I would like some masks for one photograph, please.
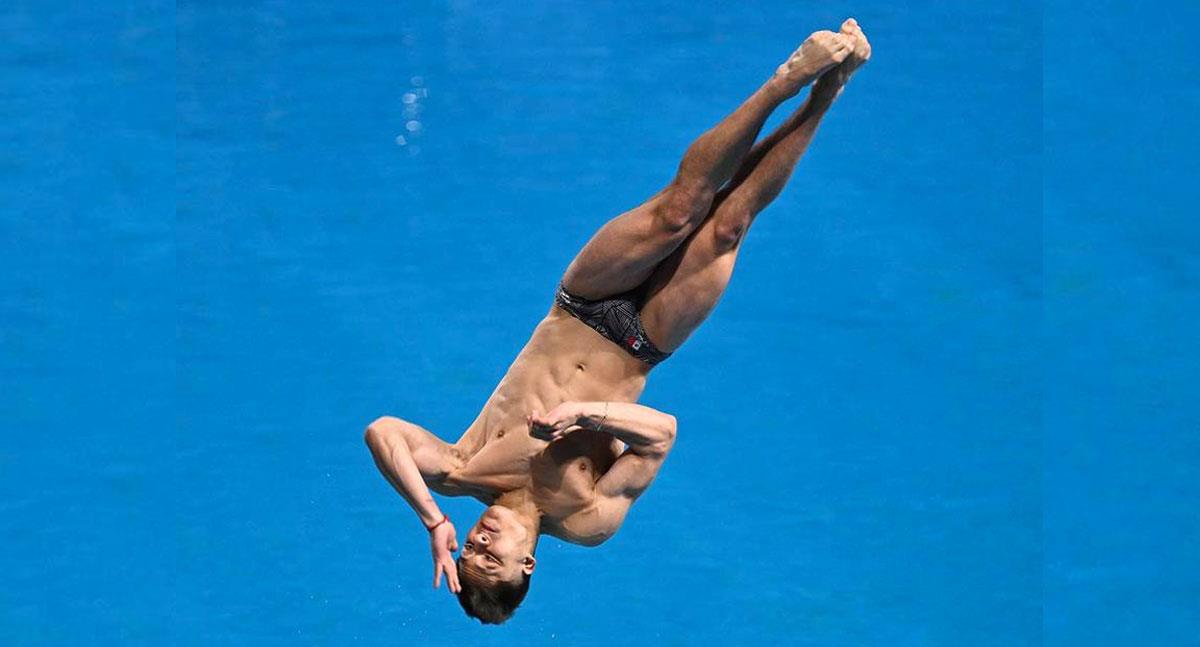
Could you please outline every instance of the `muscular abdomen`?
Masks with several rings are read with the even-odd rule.
[[[532,458],[542,453],[548,444],[529,436],[525,417],[532,411],[546,412],[565,401],[636,401],[644,387],[649,367],[565,312],[555,308],[539,324],[530,339],[486,403],[475,421],[456,445],[468,459],[462,476],[491,482],[497,489],[508,489],[528,485],[533,469]],[[599,444],[600,456],[616,455],[610,437],[589,437],[586,442]],[[539,473],[544,473],[548,466],[543,459],[538,466]]]
[[[481,412],[481,418],[489,418],[490,427],[504,422],[494,417],[500,414],[517,414],[512,408],[528,407],[518,413],[523,423],[525,414],[532,410],[546,411],[564,401],[635,401],[643,390],[649,367],[571,316],[555,308],[536,328],[530,340],[514,361]]]

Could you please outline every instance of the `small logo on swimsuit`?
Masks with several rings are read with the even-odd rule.
[[[641,346],[641,342],[632,336],[628,336],[626,341],[631,348],[635,350],[639,350]]]

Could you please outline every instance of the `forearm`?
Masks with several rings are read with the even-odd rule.
[[[665,455],[673,444],[676,433],[676,420],[673,416],[642,405],[620,402],[578,402],[579,425],[585,428],[598,430],[609,434],[626,443],[633,452],[646,455]]]
[[[385,478],[417,514],[425,526],[429,527],[441,520],[443,516],[427,487],[403,435],[390,430],[385,426],[374,424],[367,429],[366,440],[378,468]]]

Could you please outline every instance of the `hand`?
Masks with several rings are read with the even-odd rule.
[[[448,588],[453,594],[462,591],[453,554],[458,548],[455,529],[451,522],[447,520],[430,532],[431,549],[434,565],[434,587],[439,589],[443,572],[446,576]]]
[[[564,402],[555,407],[545,414],[535,411],[527,416],[530,432],[533,437],[547,441],[553,441],[582,428],[579,423],[582,413],[578,404],[573,402]]]

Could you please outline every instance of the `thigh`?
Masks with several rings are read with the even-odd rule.
[[[592,237],[567,268],[562,281],[566,291],[586,299],[599,300],[628,292],[642,285],[662,262],[678,248],[709,212],[712,198],[711,192],[674,182],[645,203],[609,221]]]
[[[732,275],[739,247],[738,240],[731,240],[722,233],[718,215],[709,218],[686,239],[652,274],[645,285],[641,316],[647,337],[664,352],[674,352],[710,314],[723,294]]]
[[[656,267],[673,249],[670,242],[657,235],[656,209],[662,198],[660,194],[645,203],[610,220],[595,233],[569,265],[562,279],[563,286],[569,292],[585,299],[598,300],[630,291],[645,281]]]

